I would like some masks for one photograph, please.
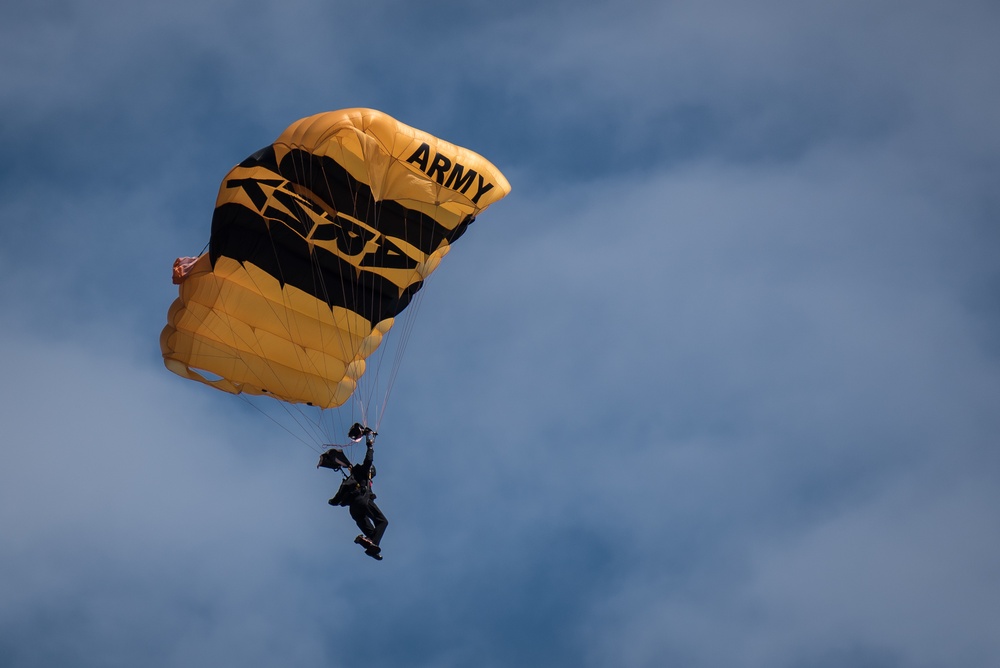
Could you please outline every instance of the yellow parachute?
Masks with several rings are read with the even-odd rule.
[[[480,212],[509,193],[511,187],[501,172],[482,156],[401,123],[378,111],[356,108],[315,115],[295,122],[271,145],[253,154],[229,172],[220,186],[207,253],[197,258],[181,258],[175,265],[175,282],[180,284],[178,299],[171,305],[160,341],[165,366],[176,374],[231,393],[271,396],[283,401],[326,408],[340,406],[350,398],[365,371],[367,360],[456,240]]]

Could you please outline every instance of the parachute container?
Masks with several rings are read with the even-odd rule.
[[[334,447],[327,450],[321,454],[317,464],[317,468],[329,468],[338,471],[342,469],[351,467],[350,459],[345,454],[342,449]]]

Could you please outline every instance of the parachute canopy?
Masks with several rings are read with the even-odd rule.
[[[511,191],[508,181],[494,165],[478,154],[401,123],[381,112],[357,108],[315,115],[295,122],[271,145],[255,153],[231,170],[222,183],[215,207],[208,252],[197,258],[180,258],[175,265],[175,280],[180,286],[178,299],[171,305],[160,340],[165,365],[173,372],[227,392],[274,396],[280,400],[327,408],[341,405],[352,395],[369,357],[431,273],[478,214]]]

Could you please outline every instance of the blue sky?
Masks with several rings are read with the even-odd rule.
[[[998,7],[987,1],[683,2],[403,2],[15,0],[0,7],[0,343],[5,356],[0,406],[4,462],[0,469],[0,665],[15,667],[385,666],[990,667],[1000,664],[1000,452],[1000,305]],[[378,441],[379,499],[390,520],[383,563],[364,558],[346,512],[327,506],[337,474],[314,468],[316,454],[230,396],[181,379],[163,369],[157,340],[176,290],[169,280],[173,258],[203,250],[218,186],[227,170],[303,115],[354,106],[372,107],[483,155],[505,172],[514,190],[471,227],[430,282]]]

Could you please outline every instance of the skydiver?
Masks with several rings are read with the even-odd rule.
[[[366,554],[378,560],[382,560],[380,542],[388,523],[386,517],[374,502],[376,495],[372,489],[372,480],[377,473],[373,464],[375,432],[364,426],[361,433],[366,439],[366,454],[362,463],[355,465],[346,464],[350,473],[342,482],[336,494],[327,502],[333,506],[348,506],[350,514],[362,532],[355,538],[354,542],[365,547]]]

